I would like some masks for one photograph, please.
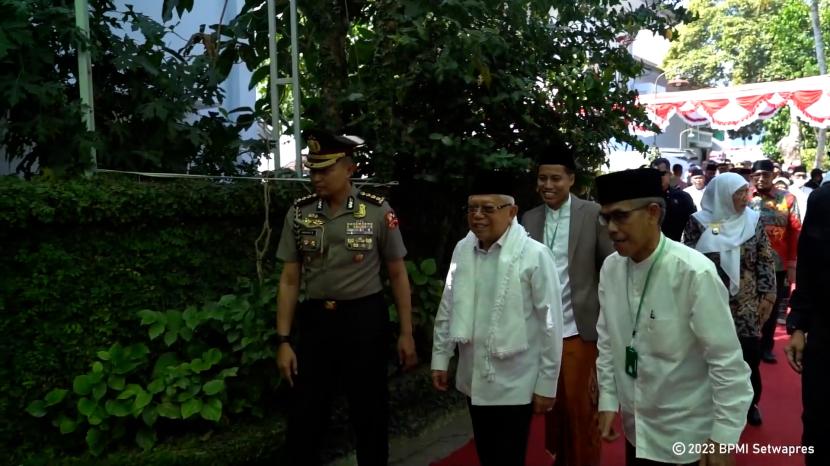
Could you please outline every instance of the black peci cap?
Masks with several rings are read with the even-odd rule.
[[[498,170],[483,170],[474,175],[469,195],[504,195],[513,196],[516,190],[518,178],[515,173]]]
[[[757,172],[762,171],[772,172],[774,170],[774,166],[773,162],[767,159],[761,159],[763,160],[758,160],[754,162],[751,169],[753,173]]]
[[[641,168],[639,169],[620,171],[601,176],[596,178],[596,184],[598,196],[598,201],[601,205],[605,205],[627,200],[654,197],[661,198],[665,195],[662,186],[662,174],[658,170],[650,168]]]

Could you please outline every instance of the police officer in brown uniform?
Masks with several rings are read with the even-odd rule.
[[[386,465],[388,460],[388,392],[387,383],[389,328],[388,309],[383,297],[380,267],[384,262],[388,271],[400,322],[398,346],[399,363],[408,368],[418,363],[412,333],[409,282],[403,258],[406,253],[394,211],[383,198],[357,189],[349,181],[355,170],[351,154],[362,143],[346,137],[311,131],[304,134],[310,152],[304,165],[310,169],[315,194],[297,199],[286,215],[277,254],[284,264],[279,286],[277,324],[278,341],[277,362],[282,376],[290,383],[293,397],[288,418],[287,446],[292,465],[319,465],[320,441],[329,422],[331,397],[342,386],[347,396],[350,420],[356,439],[357,460],[360,465]],[[300,289],[305,291],[306,299],[297,305]],[[296,319],[297,339],[291,330]]]

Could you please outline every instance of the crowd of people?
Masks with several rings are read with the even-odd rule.
[[[598,466],[602,444],[624,435],[627,466],[700,464],[710,466],[735,464],[725,446],[737,444],[746,424],[763,424],[758,404],[762,393],[761,361],[775,363],[772,334],[791,283],[799,277],[786,330],[793,335],[785,350],[791,367],[803,373],[804,433],[808,465],[827,464],[826,450],[818,441],[827,407],[820,398],[827,387],[827,320],[821,290],[830,253],[830,187],[821,188],[821,173],[812,173],[812,193],[804,206],[796,195],[775,186],[779,174],[771,161],[761,160],[746,168],[712,164],[690,170],[689,186],[667,159],[657,159],[648,167],[596,177],[596,203],[571,193],[578,171],[571,149],[559,140],[533,148],[539,206],[517,206],[515,177],[497,170],[479,173],[470,189],[465,212],[469,231],[455,246],[434,326],[431,366],[433,387],[449,391],[451,359],[457,358],[454,387],[466,396],[477,452],[482,465],[523,466],[532,414],[545,415],[545,445],[555,466]],[[407,368],[417,363],[412,331],[409,282],[403,260],[406,253],[395,213],[384,199],[352,187],[350,180],[355,168],[351,153],[360,144],[342,136],[308,133],[308,166],[316,193],[297,200],[286,216],[277,256],[284,261],[278,304],[278,364],[293,393],[287,440],[293,464],[317,464],[331,397],[338,386],[346,391],[360,465],[386,465],[388,454],[388,396],[386,378],[387,311],[381,292],[380,268],[385,264],[399,316],[398,363]],[[810,210],[799,242],[803,210]],[[622,434],[613,426],[620,415]],[[697,448],[672,449],[677,443]],[[307,298],[298,304],[301,290]]]

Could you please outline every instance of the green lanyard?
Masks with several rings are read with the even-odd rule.
[[[642,293],[640,299],[632,331],[632,344],[635,337],[636,337],[639,320],[643,304],[648,288],[651,274],[655,265],[657,264],[662,256],[663,250],[665,243],[665,238],[661,235],[660,243],[654,260],[648,269]],[[630,309],[629,289],[628,282],[628,277],[630,270],[630,262],[626,269],[627,274],[626,281],[627,307]]]
[[[547,235],[551,238],[547,245],[552,252],[558,231],[559,226],[561,222],[561,212],[562,206],[560,209],[556,211],[557,213],[557,220],[555,228],[552,235]],[[546,234],[547,234],[548,228],[548,223],[546,218],[545,225]]]

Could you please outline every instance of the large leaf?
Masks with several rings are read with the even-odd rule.
[[[63,389],[53,389],[45,396],[44,401],[46,402],[46,406],[52,406],[59,403],[64,400],[69,390]]]
[[[218,422],[221,417],[222,413],[222,402],[216,398],[212,398],[206,402],[205,402],[200,412],[202,418],[212,421],[216,421]]]
[[[137,394],[132,407],[133,412],[139,412],[145,408],[152,401],[153,395],[143,390]]]
[[[172,419],[181,419],[181,410],[179,406],[177,406],[170,402],[164,402],[159,404],[157,408],[158,413],[160,416]]]
[[[213,380],[204,384],[202,389],[206,395],[215,395],[225,390],[225,384],[223,380]]]
[[[131,414],[132,403],[128,401],[122,400],[108,400],[105,405],[106,411],[109,414],[116,417],[123,417],[127,416]]]
[[[59,429],[62,434],[68,434],[74,432],[77,428],[77,422],[74,420],[66,416],[61,416],[58,421]]]
[[[77,408],[79,412],[83,415],[88,417],[92,415],[95,411],[98,406],[96,402],[85,397],[82,398],[77,401]]]
[[[120,375],[113,374],[109,377],[107,382],[110,388],[117,390],[123,390],[125,387],[125,377]]]
[[[26,411],[32,416],[40,418],[46,415],[46,403],[42,400],[35,400],[27,406]]]
[[[203,407],[203,402],[198,399],[194,398],[189,400],[182,404],[181,410],[182,418],[187,419],[195,414],[199,413]]]
[[[93,387],[92,392],[93,397],[97,400],[99,400],[103,398],[107,391],[107,384],[104,382],[99,382]]]
[[[89,375],[84,374],[82,375],[76,376],[73,382],[73,390],[76,394],[81,395],[87,395],[91,392],[93,387],[95,383]]]
[[[424,275],[430,276],[434,275],[437,271],[437,265],[435,259],[430,258],[425,260],[421,262],[420,268]]]

